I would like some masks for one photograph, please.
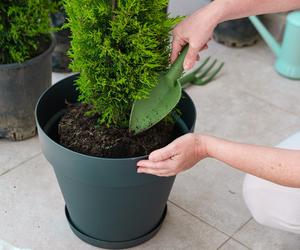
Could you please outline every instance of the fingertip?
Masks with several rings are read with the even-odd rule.
[[[150,153],[149,157],[147,158],[151,161],[157,161],[157,158],[155,150],[154,152]]]
[[[193,66],[193,62],[189,61],[184,61],[183,67],[185,71],[186,71],[190,70]]]
[[[137,163],[137,167],[144,167],[146,163],[146,160],[142,160]]]
[[[198,52],[199,52],[198,50],[193,48],[190,46],[184,61],[184,66],[183,64],[184,70],[188,70],[191,69],[194,65],[196,61],[198,56]]]
[[[204,50],[208,49],[208,45],[207,44],[203,46],[201,50],[201,51]]]
[[[151,174],[151,170],[147,168],[141,168],[143,167],[137,169],[137,174]]]
[[[157,164],[158,162],[163,161],[169,158],[170,156],[170,151],[167,145],[166,147],[156,150],[151,153],[150,154],[148,158],[150,162]]]
[[[167,145],[166,147],[159,149],[156,150],[150,153],[149,158],[148,156],[149,161],[156,162],[164,160],[167,158],[168,158],[168,152]]]

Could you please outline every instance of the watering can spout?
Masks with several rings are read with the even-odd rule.
[[[260,34],[267,44],[272,50],[276,56],[277,57],[281,56],[280,55],[281,47],[274,37],[270,33],[256,16],[250,16],[249,18],[252,23]]]

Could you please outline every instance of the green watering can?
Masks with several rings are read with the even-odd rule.
[[[250,16],[249,18],[262,37],[275,54],[277,58],[275,64],[275,68],[278,73],[288,78],[300,80],[300,11],[294,11],[287,15],[286,25],[284,33],[283,40],[281,47],[279,44],[261,22],[256,16]]]

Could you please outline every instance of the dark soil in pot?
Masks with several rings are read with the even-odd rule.
[[[159,123],[145,132],[137,135],[130,133],[127,128],[109,127],[109,128],[104,125],[99,125],[97,122],[98,116],[87,116],[86,114],[89,110],[88,105],[78,104],[75,105],[69,104],[66,112],[61,119],[58,126],[58,132],[60,144],[74,151],[88,155],[109,158],[115,158],[134,157],[143,155],[147,155],[154,150],[163,147],[175,139],[173,129],[174,131],[174,124],[169,121],[163,121]]]

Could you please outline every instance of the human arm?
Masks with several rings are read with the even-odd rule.
[[[247,144],[238,143],[210,136],[191,134],[187,134],[177,139],[173,142],[165,147],[151,153],[148,160],[143,160],[138,163],[138,172],[153,174],[160,176],[171,176],[190,168],[202,159],[209,157],[216,159],[229,165],[234,168],[242,171],[281,185],[300,188],[300,150],[292,150],[259,146]]]
[[[185,70],[192,68],[197,59],[199,51],[206,46],[212,35],[214,28],[220,23],[229,20],[255,15],[287,11],[300,8],[300,0],[242,0],[216,0],[199,9],[191,15],[186,18],[173,29],[173,36],[171,60],[172,63],[177,57],[182,48],[185,44],[189,43],[189,49],[184,62],[184,66]]]

